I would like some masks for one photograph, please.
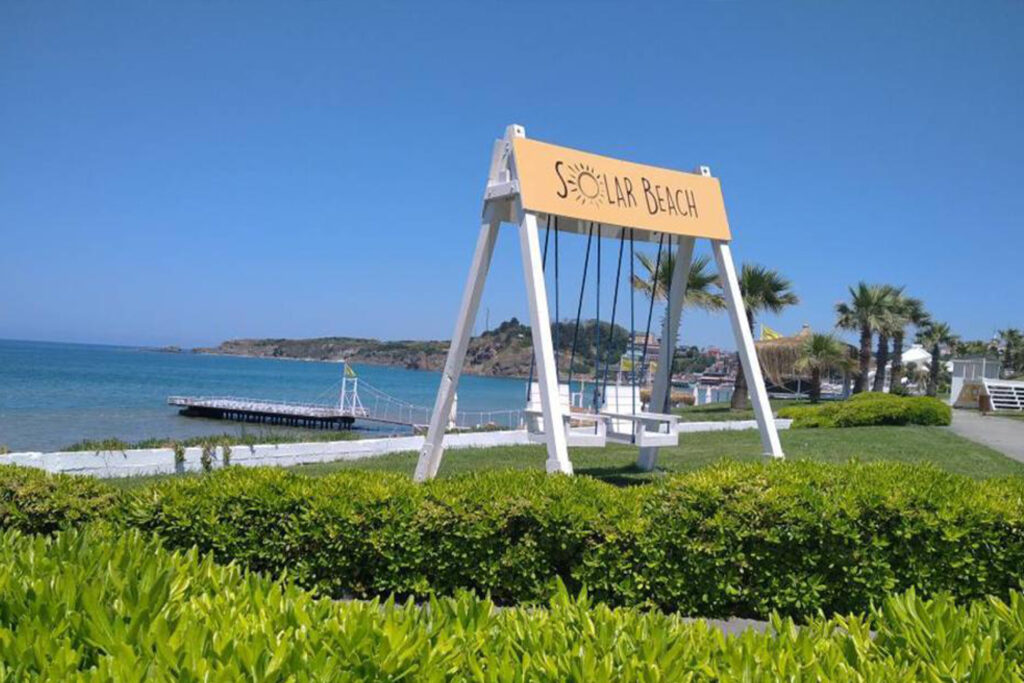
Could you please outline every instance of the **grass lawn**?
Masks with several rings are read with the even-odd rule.
[[[839,463],[854,459],[865,461],[885,460],[933,464],[949,471],[977,478],[1024,474],[1024,464],[1016,462],[989,448],[962,438],[941,427],[866,427],[849,429],[791,430],[779,432],[787,458]],[[682,472],[697,469],[725,458],[744,461],[759,461],[761,451],[757,431],[683,433],[679,447],[662,449],[659,459],[659,469],[669,472]],[[484,449],[447,450],[439,476],[496,468],[543,468],[545,456],[541,446],[515,446]],[[625,446],[610,446],[603,449],[571,449],[571,456],[577,473],[593,476],[617,484],[639,483],[657,475],[639,471],[633,466],[637,449]],[[299,466],[292,471],[312,476],[353,469],[413,472],[417,456],[412,452],[355,461]]]
[[[992,413],[986,416],[1012,419],[1024,421],[1024,412],[1016,412],[1002,411],[1004,412]]]
[[[677,408],[673,412],[680,417],[680,421],[688,422],[711,421],[749,420],[756,419],[752,408],[741,410],[732,410],[728,402],[721,402],[695,406]],[[806,401],[771,399],[770,403],[775,414],[781,406],[804,404]]]

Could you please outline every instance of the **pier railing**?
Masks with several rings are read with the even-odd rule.
[[[352,402],[345,402],[344,407],[334,404],[285,401],[232,396],[170,396],[167,400],[168,404],[182,408],[221,412],[229,416],[238,415],[256,416],[260,415],[285,416],[318,420],[330,420],[347,418],[360,419],[419,428],[429,424],[432,409],[401,400],[363,383],[361,400],[354,408]],[[455,414],[452,426],[462,430],[493,429],[516,429],[522,427],[524,418],[523,411],[506,409],[487,411],[462,411]]]
[[[320,404],[228,396],[170,396],[167,400],[168,404],[183,407],[195,407],[212,408],[228,410],[251,411],[271,410],[283,414],[305,415],[309,414],[324,417],[338,417],[348,415],[355,417],[365,417],[369,414],[364,410],[343,410],[339,407],[326,404]]]

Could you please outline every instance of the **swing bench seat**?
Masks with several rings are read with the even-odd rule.
[[[607,439],[607,420],[603,415],[588,413],[574,413],[566,411],[562,416],[568,447],[605,447]],[[544,429],[543,411],[534,409],[528,409],[524,411],[528,435],[528,440],[533,443],[547,443],[547,435]]]
[[[602,447],[606,445],[607,419],[599,415],[579,409],[573,411],[573,397],[568,384],[559,384],[559,400],[566,437],[567,445],[571,447]],[[524,419],[528,433],[528,440],[533,443],[547,443],[538,383],[532,382],[530,388],[530,394],[527,407],[524,411]],[[582,400],[581,396],[577,395],[578,400]]]
[[[678,429],[678,416],[669,414],[641,412],[634,413],[601,411],[600,415],[608,419],[610,427],[607,432],[607,440],[613,443],[629,444],[641,447],[661,447],[678,445],[679,436]]]
[[[678,444],[678,425],[679,419],[678,415],[649,412],[637,409],[641,404],[641,398],[637,386],[617,386],[606,386],[600,414],[608,419],[607,441],[616,443],[646,447],[674,446]]]

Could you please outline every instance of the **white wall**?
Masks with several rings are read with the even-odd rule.
[[[174,451],[170,448],[129,450],[125,451],[35,452],[13,453],[0,458],[0,463],[38,468],[51,472],[88,475],[104,478],[176,473],[201,470],[202,447],[186,448],[184,463],[175,463]],[[329,442],[274,444],[253,446],[241,445],[231,447],[230,464],[244,466],[288,466],[374,457],[390,453],[418,451],[424,442],[423,435]],[[482,432],[447,435],[444,442],[447,448],[487,447],[503,445],[529,444],[525,430]],[[222,450],[219,446],[214,454],[213,467],[222,467]]]
[[[184,463],[176,464],[172,448],[128,450],[124,451],[24,452],[0,456],[0,464],[11,464],[42,469],[52,473],[82,474],[101,478],[137,476],[201,471],[201,447],[186,448]],[[231,447],[230,464],[244,466],[289,466],[375,457],[391,453],[419,451],[424,441],[423,435],[328,442],[274,444],[250,446],[240,445]],[[527,430],[476,432],[445,435],[445,445],[447,449],[472,448],[529,444]],[[680,433],[714,431],[757,429],[755,420],[735,421],[679,422],[678,427]],[[213,458],[213,468],[222,468],[222,448],[218,447]],[[788,429],[792,420],[776,419],[777,429]]]

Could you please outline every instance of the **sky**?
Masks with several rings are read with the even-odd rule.
[[[686,170],[707,164],[722,181],[737,261],[763,263],[790,278],[802,303],[763,322],[782,332],[833,327],[835,305],[858,280],[901,284],[964,338],[989,338],[999,327],[1024,327],[1024,173],[1024,3],[630,3],[50,2],[13,0],[0,3],[0,338],[142,345],[205,345],[240,337],[364,336],[394,339],[449,338],[474,248],[492,142],[513,122],[524,126],[529,137],[632,161]],[[476,331],[512,316],[528,319],[516,230],[506,225],[501,232]],[[574,317],[585,241],[573,235],[561,241],[560,313]],[[727,318],[694,312],[684,315],[681,343],[734,347]],[[602,318],[609,318],[615,245],[606,241]],[[592,290],[583,304],[585,317],[594,317]]]

